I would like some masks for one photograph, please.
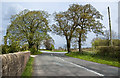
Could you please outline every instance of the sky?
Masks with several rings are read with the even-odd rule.
[[[47,2],[46,1],[42,2],[34,0],[31,1],[31,0],[28,2],[27,0],[24,2],[15,2],[14,0],[10,1],[6,1],[2,0],[4,1],[0,2],[0,8],[1,6],[0,13],[1,11],[0,16],[0,33],[3,33],[0,36],[0,44],[3,44],[2,39],[6,32],[7,27],[10,23],[10,19],[11,15],[14,15],[25,9],[28,9],[32,11],[33,10],[42,10],[46,11],[50,14],[54,14],[52,13],[57,12],[66,11],[68,9],[70,4],[76,3],[81,5],[90,4],[94,6],[103,16],[103,20],[101,21],[106,28],[103,30],[108,29],[109,29],[108,15],[108,11],[107,9],[108,5],[110,7],[111,17],[112,30],[116,32],[117,34],[118,32],[118,2],[116,1],[111,1],[113,2],[108,1],[104,1],[106,0],[100,2],[94,1],[89,1],[87,2],[86,0],[82,0],[82,2],[81,2],[77,0],[76,2],[74,1],[69,0],[67,1],[63,1],[63,0],[59,2],[55,1]],[[49,33],[52,38],[54,39],[55,43],[55,48],[62,47],[66,44],[66,41],[64,36],[61,37],[61,36],[53,34],[54,33]],[[81,46],[83,47],[91,47],[91,40],[97,36],[92,32],[87,34],[87,38],[86,42]],[[51,21],[50,21],[50,25],[51,25],[55,22]],[[51,18],[50,18],[50,20],[54,20]]]

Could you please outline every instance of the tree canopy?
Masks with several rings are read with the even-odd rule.
[[[43,33],[48,33],[46,32],[50,31],[50,29],[48,25],[49,22],[48,21],[49,14],[47,12],[43,11],[32,11],[25,9],[25,10],[21,12],[18,14],[12,16],[11,19],[11,23],[8,28],[7,31],[6,35],[7,37],[8,42],[9,40],[9,44],[11,44],[15,41],[17,41],[21,43],[19,44],[24,44],[26,41],[29,45],[29,48],[32,48],[33,45],[37,45],[37,48],[40,42],[38,41],[41,41]]]
[[[52,25],[54,26],[53,27],[54,33],[55,33],[59,35],[64,35],[66,37],[68,52],[70,52],[70,43],[72,38],[74,37],[78,37],[79,39],[78,44],[79,42],[79,50],[81,53],[81,40],[83,37],[86,38],[86,35],[89,30],[91,32],[92,31],[97,34],[103,33],[102,28],[104,27],[102,23],[100,23],[100,19],[101,21],[103,16],[100,13],[100,12],[96,10],[93,6],[89,4],[83,5],[75,4],[71,4],[73,5],[70,5],[67,11],[56,13],[54,13],[55,17],[55,19],[56,23]]]
[[[45,46],[46,50],[50,50],[54,49],[54,40],[52,39],[53,38],[48,35],[45,35],[45,37],[43,41],[43,45]]]

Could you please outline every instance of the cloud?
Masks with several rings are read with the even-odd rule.
[[[0,34],[2,31],[2,27],[0,27]]]
[[[19,10],[20,12],[23,8],[21,5],[17,4],[8,4],[6,8],[6,4],[4,5],[3,3],[2,15],[3,13],[3,20],[9,20],[11,16],[11,15],[15,15],[15,14],[19,13]]]
[[[2,44],[2,27],[0,27],[0,35],[1,33],[0,38],[0,44]]]
[[[55,48],[63,47],[66,43],[66,40],[64,36],[62,36],[56,35],[52,33],[48,33],[53,39],[55,42]]]
[[[2,26],[0,28],[0,33],[1,31],[3,36],[4,36],[6,32],[7,27],[10,23],[11,14],[12,15],[14,15],[18,13],[24,9],[23,6],[19,5],[21,4],[9,3],[3,3],[2,6],[2,18],[1,16],[2,20],[1,18],[2,22]]]

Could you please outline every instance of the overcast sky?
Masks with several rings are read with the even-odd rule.
[[[1,11],[2,13],[0,17],[1,18],[0,21],[0,32],[2,32],[2,35],[0,35],[0,39],[1,38],[5,35],[7,27],[10,23],[10,20],[9,22],[11,15],[12,15],[16,14],[25,9],[34,10],[44,10],[48,12],[50,14],[54,13],[55,12],[66,11],[68,8],[70,4],[76,3],[82,5],[88,4],[88,3],[94,6],[104,17],[103,16],[103,21],[101,21],[106,28],[107,29],[109,29],[108,18],[107,7],[109,6],[110,8],[111,16],[112,30],[118,33],[118,2],[106,2],[108,1],[104,2],[83,2],[85,1],[79,2],[68,2],[69,0],[66,2],[62,1],[64,2],[2,2],[2,6],[1,5],[0,7],[2,7],[2,11]],[[65,46],[63,45],[66,44],[66,41],[64,37],[61,37],[51,33],[49,33],[52,38],[54,39],[55,43],[55,47],[57,48],[61,46],[61,47]],[[89,33],[88,36],[87,40],[83,46],[81,47],[90,47],[91,45],[91,40],[96,37],[94,33]],[[50,24],[54,23],[52,22],[52,20]]]

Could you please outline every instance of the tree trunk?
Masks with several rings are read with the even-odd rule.
[[[67,47],[68,53],[72,52],[70,50],[70,41],[71,40],[67,39]]]
[[[82,34],[80,32],[79,35],[79,39],[78,43],[79,47],[79,53],[81,53],[82,52],[81,47],[81,38]]]
[[[29,49],[33,47],[34,44],[29,42],[28,41],[29,45]]]
[[[36,48],[37,46],[37,50],[38,52],[39,45],[37,43]]]

